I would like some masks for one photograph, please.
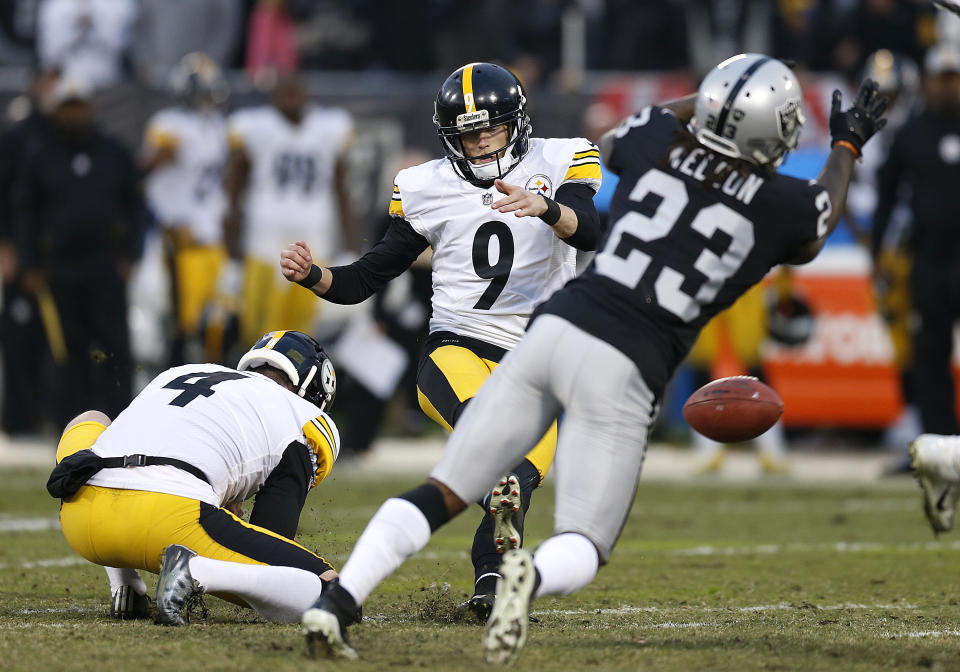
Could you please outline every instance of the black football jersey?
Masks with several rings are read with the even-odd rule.
[[[650,107],[623,122],[617,131],[608,165],[621,177],[611,203],[608,231],[588,269],[539,307],[537,314],[556,314],[616,347],[633,359],[657,398],[706,323],[764,277],[772,267],[797,257],[805,246],[824,234],[832,206],[827,191],[814,183],[759,169],[744,175],[734,171],[715,187],[710,176],[722,174],[726,159],[693,142],[681,143],[681,122],[667,109]]]

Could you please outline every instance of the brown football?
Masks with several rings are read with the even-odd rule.
[[[775,424],[782,414],[784,407],[782,399],[773,389],[756,378],[748,376],[733,376],[712,381],[694,392],[688,399],[683,408],[684,418],[692,428],[707,437],[719,442],[730,443],[750,440],[762,434]]]

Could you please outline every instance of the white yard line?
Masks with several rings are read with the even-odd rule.
[[[704,546],[666,551],[665,554],[676,556],[728,556],[751,555],[768,555],[798,552],[820,552],[853,553],[878,552],[951,551],[960,550],[960,540],[948,543],[940,542],[918,542],[899,544],[892,544],[869,542],[834,542],[810,544],[799,543],[783,544],[766,544],[744,547],[730,547]],[[639,552],[653,554],[656,552],[640,550]]]
[[[14,614],[23,615],[27,615],[49,613],[94,613],[102,610],[88,607],[71,606],[73,607],[57,608],[33,609],[24,609],[13,612]]]
[[[953,637],[960,636],[960,630],[948,629],[950,630],[934,631],[925,631],[910,633],[904,635],[890,634],[894,637],[900,636],[901,637],[905,636],[909,638],[945,637]]]
[[[32,569],[46,567],[63,567],[83,564],[87,564],[88,561],[81,557],[75,555],[59,558],[47,559],[32,561],[25,561],[17,563],[0,563],[0,570],[9,569]]]
[[[0,517],[0,532],[36,532],[54,530],[60,530],[60,523],[58,518],[49,517],[41,518],[16,518]]]
[[[580,609],[562,610],[564,609],[536,610],[531,612],[535,616],[546,615],[585,616],[589,615],[612,616],[640,613],[685,612],[698,613],[734,612],[745,613],[809,609],[829,611],[850,610],[917,610],[917,605],[907,603],[899,604],[870,604],[848,603],[824,605],[805,603],[795,604],[779,603],[777,604],[754,605],[737,607],[713,607],[689,605],[679,605],[674,607],[638,606],[623,606],[614,608]]]

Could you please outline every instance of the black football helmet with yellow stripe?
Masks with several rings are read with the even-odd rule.
[[[332,362],[318,343],[308,335],[295,331],[273,331],[262,336],[247,353],[242,356],[237,366],[239,372],[267,365],[282,371],[293,384],[295,393],[314,404],[322,411],[328,411],[336,395],[336,375]]]
[[[489,63],[471,63],[458,69],[447,78],[439,90],[435,103],[434,123],[446,156],[459,176],[472,184],[486,188],[490,186],[494,179],[502,178],[527,154],[531,129],[525,94],[519,81],[511,72],[502,67]],[[508,125],[509,141],[506,146],[495,151],[466,159],[462,142],[462,135],[501,125]],[[496,158],[488,163],[475,164],[470,160]]]

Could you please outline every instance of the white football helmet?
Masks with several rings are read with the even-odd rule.
[[[779,166],[787,152],[796,148],[801,128],[805,120],[802,108],[802,92],[798,81],[790,68],[778,60],[761,54],[740,54],[724,61],[707,74],[699,87],[691,126],[698,141],[712,150],[729,157],[743,159],[755,164]]]

